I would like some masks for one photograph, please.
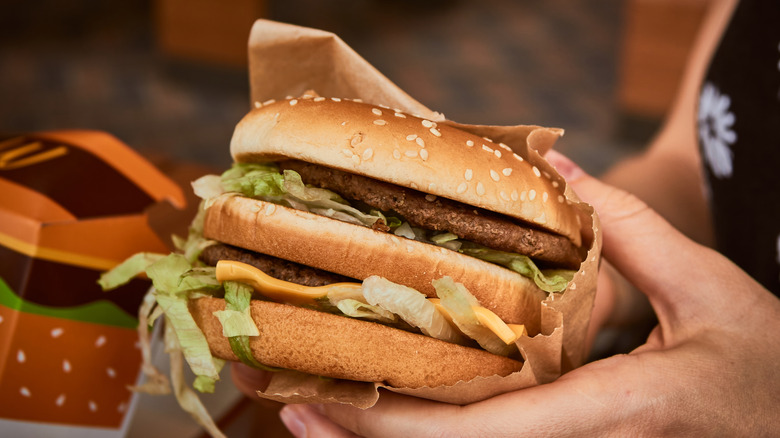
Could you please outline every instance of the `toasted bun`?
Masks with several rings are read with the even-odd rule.
[[[361,280],[373,275],[378,275],[391,281],[411,287],[431,297],[436,296],[431,281],[447,275],[464,284],[483,306],[493,311],[506,322],[525,324],[530,334],[535,334],[540,326],[540,303],[547,296],[531,280],[507,269],[451,250],[313,214],[245,197],[222,195],[207,210],[204,226],[204,237]]]
[[[470,380],[478,376],[507,375],[520,370],[523,363],[481,350],[465,347],[374,323],[277,303],[254,300],[250,304],[252,317],[262,336],[250,337],[250,348],[257,361],[270,366],[285,368],[325,377],[371,382],[385,382],[394,387],[403,388],[435,387]],[[222,326],[213,312],[225,309],[224,299],[203,298],[190,301],[190,310],[197,324],[205,334],[213,355],[228,360],[238,361],[222,331]]]
[[[237,126],[231,141],[231,153],[237,162],[267,161],[288,158],[319,164],[430,193],[503,214],[538,226],[568,237],[577,245],[581,245],[580,228],[577,214],[563,197],[561,181],[551,179],[508,147],[445,124],[441,124],[386,108],[348,100],[319,98],[290,99],[267,104],[250,112]]]

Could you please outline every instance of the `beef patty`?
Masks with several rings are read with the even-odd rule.
[[[334,191],[346,199],[359,201],[384,212],[395,212],[412,226],[430,230],[453,233],[463,240],[470,241],[493,249],[526,255],[536,260],[559,267],[577,269],[581,261],[578,248],[566,237],[535,228],[529,224],[519,223],[504,216],[455,201],[362,176],[310,163],[290,160],[279,162],[280,169],[290,169],[300,174],[304,183]]]

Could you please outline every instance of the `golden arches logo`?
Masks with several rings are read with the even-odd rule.
[[[24,138],[18,137],[6,141],[0,142],[0,171],[5,170],[13,170],[29,166],[57,158],[65,155],[68,151],[67,146],[63,145],[58,146],[51,149],[43,150],[43,143],[40,141],[34,141],[25,143]]]

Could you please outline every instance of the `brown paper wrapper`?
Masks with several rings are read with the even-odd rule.
[[[467,404],[519,389],[553,381],[562,374],[582,364],[587,354],[585,341],[595,296],[601,241],[598,220],[592,207],[580,201],[570,187],[566,186],[565,197],[579,211],[584,245],[587,255],[578,272],[563,293],[540,294],[535,312],[541,322],[533,337],[523,336],[516,342],[525,361],[521,370],[508,376],[479,377],[447,387],[397,388],[378,383],[367,383],[327,379],[292,371],[275,372],[268,386],[257,394],[262,397],[287,403],[345,403],[361,408],[373,407],[379,397],[379,388],[414,396],[456,404]],[[265,20],[257,20],[252,29],[249,42],[249,69],[252,104],[256,106],[269,100],[301,95],[310,89],[322,96],[360,99],[368,103],[383,105],[451,125],[508,145],[518,154],[565,186],[564,180],[542,157],[563,134],[563,130],[530,125],[505,126],[468,125],[446,120],[443,115],[425,107],[394,84],[332,33]]]

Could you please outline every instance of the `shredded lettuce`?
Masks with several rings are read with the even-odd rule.
[[[214,312],[214,314],[219,320],[223,328],[223,336],[227,337],[244,336],[259,336],[259,331],[252,318],[250,312],[250,302],[253,289],[249,286],[241,283],[230,281],[224,282],[225,293],[226,309]]]
[[[520,274],[533,280],[538,287],[544,291],[549,293],[556,292],[563,292],[576,273],[576,271],[563,269],[543,270],[539,269],[529,257],[523,255],[490,249],[472,244],[467,247],[462,247],[460,251],[465,254],[493,263],[504,266]]]
[[[145,271],[151,265],[165,256],[161,254],[143,252],[135,254],[110,270],[102,274],[99,279],[98,283],[104,291],[115,289],[127,283]]]
[[[252,287],[243,283],[231,281],[224,282],[226,307],[225,311],[218,311],[214,314],[219,318],[223,328],[223,335],[227,337],[232,350],[241,362],[252,367],[269,371],[277,371],[277,369],[264,365],[254,358],[249,343],[249,336],[259,336],[260,333],[251,316],[250,304],[253,291]]]
[[[425,295],[412,288],[397,284],[378,276],[371,276],[364,280],[362,290],[365,298],[369,304],[379,306],[395,314],[410,325],[417,327],[428,336],[454,343],[463,344],[465,340],[447,321],[445,317],[436,309],[435,305],[428,301]]]
[[[180,406],[187,412],[203,427],[214,437],[226,437],[218,428],[195,392],[186,385],[183,372],[183,362],[182,357],[183,351],[180,344],[175,327],[171,325],[166,325],[164,340],[165,339],[166,352],[169,354],[171,379],[175,396]],[[200,386],[204,384],[201,380]]]
[[[518,351],[515,344],[507,345],[491,330],[480,324],[472,306],[478,306],[479,302],[461,283],[457,283],[450,277],[445,276],[432,282],[441,303],[449,312],[453,322],[459,330],[475,341],[486,350],[497,355],[507,356]]]
[[[183,354],[192,369],[193,373],[211,378],[218,379],[218,372],[213,362],[207,339],[195,322],[187,307],[187,297],[165,294],[158,294],[156,298],[157,302],[162,308],[165,314],[167,323],[173,327],[179,340]]]

